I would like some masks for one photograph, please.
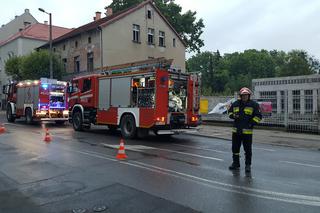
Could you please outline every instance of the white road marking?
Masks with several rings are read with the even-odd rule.
[[[207,186],[211,188],[219,189],[224,191],[247,195],[255,197],[261,198],[278,201],[298,204],[303,205],[316,206],[320,206],[320,197],[295,194],[291,194],[272,191],[256,189],[254,188],[229,184],[217,181],[211,180],[188,174],[164,168],[151,165],[136,161],[129,162],[125,161],[119,161],[108,157],[102,156],[98,153],[92,153],[80,151],[70,150],[71,151],[90,156],[103,159],[109,160],[114,162],[117,161],[121,164],[143,169],[154,172],[160,173],[189,181],[195,182],[195,183]]]
[[[294,162],[288,161],[281,161],[279,162],[290,164],[298,165],[302,166],[306,166],[316,168],[320,168],[320,165],[307,164],[303,163]]]
[[[228,152],[219,150],[202,147],[199,147],[186,145],[176,144],[172,144],[172,145],[184,147],[188,148],[201,150],[214,152],[219,153],[230,153]]]
[[[253,149],[266,151],[273,152],[277,151],[276,150],[264,148],[257,147],[253,147]]]
[[[190,153],[177,151],[173,150],[158,148],[154,147],[150,147],[139,145],[127,145],[125,146],[127,150],[136,151],[140,151],[141,153],[141,150],[150,149],[163,151],[175,153],[189,156],[196,157],[213,160],[218,161],[224,161],[223,159],[206,156]],[[115,148],[113,149],[120,147],[117,145],[101,144],[106,147]]]

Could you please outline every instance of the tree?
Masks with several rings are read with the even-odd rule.
[[[25,56],[16,57],[8,60],[6,63],[6,73],[11,76],[12,76],[13,80],[39,79],[43,77],[50,78],[49,63],[50,59],[48,50],[42,50],[37,52],[33,52]],[[61,61],[57,55],[53,55],[53,77],[57,79],[61,79],[63,72],[63,67]]]
[[[23,58],[21,57],[16,56],[9,58],[5,63],[5,68],[6,74],[12,77],[12,79],[17,80],[21,80],[23,79],[22,75],[23,75],[21,71],[22,62]]]
[[[307,75],[314,74],[315,72],[309,62],[309,57],[307,52],[302,50],[292,50],[285,56],[283,65],[279,71],[278,75],[281,76],[292,76]]]
[[[174,2],[174,0],[154,0],[154,2],[157,7],[165,17],[175,29],[182,38],[186,44],[188,52],[200,52],[200,48],[204,46],[204,41],[200,38],[203,32],[204,24],[202,19],[197,20],[196,15],[198,14],[190,10],[182,14],[182,7]],[[113,2],[108,6],[112,8],[114,12],[119,12],[144,1],[145,0],[113,0]]]

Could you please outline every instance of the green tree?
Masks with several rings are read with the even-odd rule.
[[[15,80],[38,79],[42,77],[50,78],[49,63],[50,59],[48,50],[42,50],[37,52],[33,52],[25,56],[15,58],[6,62],[6,70],[7,74],[11,76]],[[63,67],[61,61],[57,55],[53,55],[53,77],[57,79],[61,79],[63,74]]]
[[[195,12],[190,10],[182,14],[182,8],[180,5],[176,4],[174,0],[154,0],[155,5],[158,7],[161,12],[175,29],[185,42],[187,46],[187,52],[200,52],[200,48],[204,46],[204,41],[200,38],[203,32],[204,24],[202,19],[197,20],[196,15],[198,14]],[[109,5],[113,10],[115,12],[119,12],[144,1],[145,0],[113,0],[113,2]]]
[[[17,80],[22,80],[22,77],[23,75],[21,71],[22,62],[23,58],[21,57],[16,56],[9,58],[5,63],[5,68],[6,74],[12,77],[12,79]]]

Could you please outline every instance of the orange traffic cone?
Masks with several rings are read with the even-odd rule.
[[[44,141],[48,143],[49,142],[51,142],[52,138],[50,134],[49,135],[49,131],[47,127],[46,129]]]
[[[122,138],[120,141],[120,145],[117,156],[115,157],[119,160],[122,160],[127,159],[127,155],[125,154],[125,150],[124,141]]]
[[[0,134],[6,133],[5,132],[6,130],[3,124],[0,124]]]

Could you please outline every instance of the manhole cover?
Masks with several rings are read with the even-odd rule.
[[[78,209],[74,209],[73,208],[72,213],[86,213],[87,211],[87,209],[79,208]]]
[[[108,208],[105,206],[95,206],[94,208],[93,206],[93,211],[96,212],[101,212],[106,210]]]

